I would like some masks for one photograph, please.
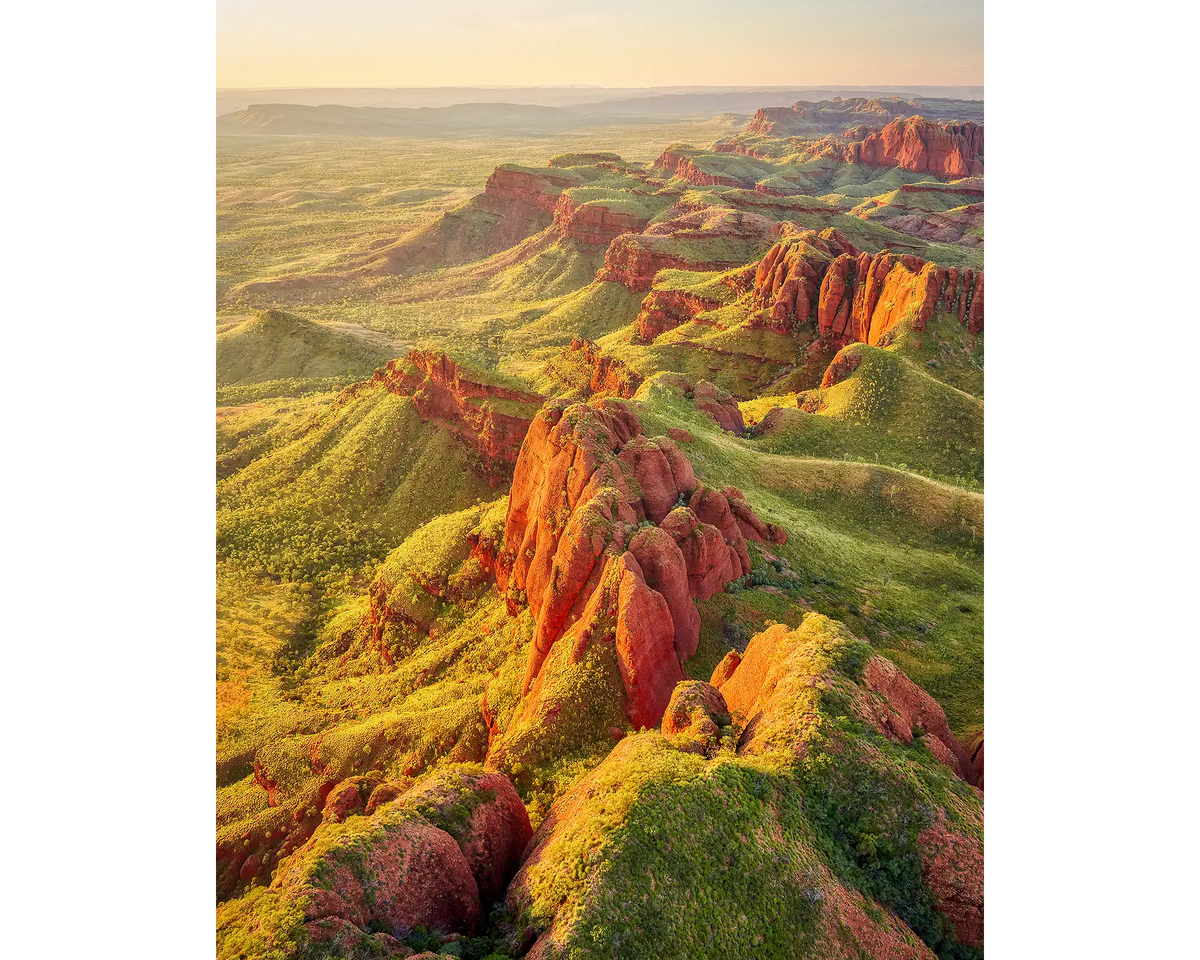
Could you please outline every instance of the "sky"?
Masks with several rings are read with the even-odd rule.
[[[686,0],[598,0],[584,3],[565,0],[217,0],[217,87],[262,87],[543,86],[592,85],[616,87],[683,85],[983,85],[983,0]]]

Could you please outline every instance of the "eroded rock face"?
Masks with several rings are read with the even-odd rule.
[[[690,183],[701,186],[727,186],[738,187],[751,185],[730,176],[713,174],[704,171],[689,157],[682,151],[667,149],[654,162],[653,166],[671,175],[676,176]]]
[[[829,689],[829,677],[805,673],[804,665],[792,658],[804,643],[800,633],[778,624],[752,638],[733,671],[718,666],[711,682],[720,691],[730,710],[746,721],[738,752],[757,753],[779,744],[768,736],[770,729],[789,722],[788,716],[803,691]],[[868,659],[853,691],[853,703],[858,717],[888,738],[907,745],[919,734],[936,758],[967,783],[973,782],[970,757],[950,730],[942,706],[891,662],[877,655]]]
[[[615,211],[595,202],[580,205],[575,203],[568,193],[562,193],[554,208],[554,224],[563,236],[591,245],[607,244],[620,235],[631,232],[638,233],[645,229],[649,219],[631,214]]]
[[[695,382],[681,374],[665,374],[660,377],[661,381],[681,391],[688,399],[692,401],[697,409],[709,415],[722,429],[740,436],[745,433],[745,422],[736,398],[731,394],[708,381],[702,380]]]
[[[720,664],[711,678],[735,720],[745,723],[737,747],[739,755],[792,754],[804,756],[820,733],[814,723],[824,693],[835,688],[844,695],[855,718],[897,743],[910,744],[918,735],[937,760],[970,784],[976,781],[971,757],[949,729],[943,710],[933,698],[884,657],[869,656],[859,672],[844,673],[821,664],[815,653],[836,643],[841,628],[817,614],[810,614],[796,631],[779,624],[753,637],[736,665]],[[959,810],[959,827],[943,808],[934,810],[919,838],[922,877],[933,894],[939,910],[953,922],[958,939],[967,946],[982,946],[983,918],[982,800],[964,800]]]
[[[984,171],[984,126],[969,121],[960,123],[935,123],[917,115],[893,120],[880,131],[861,140],[847,145],[844,159],[873,166],[893,167],[950,178],[982,175]]]
[[[836,385],[856,370],[861,363],[861,353],[849,351],[846,347],[836,354],[824,373],[820,385],[820,389],[826,389]]]
[[[759,264],[755,277],[753,306],[766,310],[765,325],[779,333],[790,332],[815,317],[822,280],[834,259],[840,255],[857,255],[858,251],[835,229],[829,228],[819,233],[809,230],[783,237],[771,249]]]
[[[863,706],[864,714],[883,735],[907,744],[919,733],[923,734],[924,741],[940,762],[949,767],[960,777],[970,783],[974,782],[969,755],[950,730],[943,710],[933,697],[912,681],[894,663],[876,655],[868,661],[863,674],[863,686],[882,695],[882,699]]]
[[[982,949],[984,944],[984,869],[983,852],[978,842],[954,829],[943,817],[920,835],[922,859],[921,872],[924,881],[933,893],[937,907],[952,923],[957,939],[966,946]]]
[[[957,310],[959,323],[965,323],[972,334],[982,332],[984,314],[982,272],[947,270],[910,255],[900,255],[885,251],[874,255],[858,251],[835,230],[828,229],[818,234],[812,231],[785,234],[758,264],[752,305],[762,311],[755,323],[785,334],[807,323],[814,323],[821,337],[875,345],[886,342],[890,332],[901,322],[910,321],[914,330],[923,330],[941,301],[946,310]]]
[[[691,601],[704,598],[751,569],[745,538],[783,537],[782,530],[763,524],[734,487],[718,492],[696,481],[688,460],[669,437],[646,438],[634,409],[616,400],[602,400],[586,404],[547,403],[530,429],[516,466],[506,522],[504,548],[497,565],[497,581],[514,614],[526,602],[535,620],[533,645],[521,693],[536,700],[537,684],[552,647],[566,638],[577,661],[593,642],[613,643],[625,691],[627,715],[635,728],[657,726],[682,670],[680,664],[697,650],[700,617]]]
[[[485,197],[507,204],[527,204],[547,213],[553,214],[563,190],[578,184],[578,178],[548,169],[536,172],[500,166],[489,176],[485,186]]]
[[[973,783],[980,789],[984,790],[984,734],[982,728],[965,746],[970,759]]]
[[[663,333],[689,322],[700,314],[718,308],[719,303],[682,290],[670,289],[657,290],[651,289],[642,302],[635,324],[635,342],[650,343]]]
[[[432,822],[442,825],[456,841],[477,883],[481,900],[485,905],[503,896],[505,887],[519,866],[522,853],[532,834],[529,818],[523,803],[508,778],[496,772],[469,772],[451,770],[436,773],[403,795],[403,803],[415,809]]]
[[[486,906],[503,895],[532,833],[525,809],[510,782],[503,776],[473,767],[444,768],[418,785],[393,795],[377,787],[364,814],[360,786],[347,780],[330,792],[324,820],[304,846],[282,864],[265,892],[265,900],[276,902],[263,917],[268,924],[296,913],[287,923],[303,927],[311,941],[329,941],[348,956],[411,954],[396,938],[418,927],[446,935],[475,933],[483,924]]]
[[[744,265],[750,257],[736,255],[730,247],[768,243],[774,222],[758,214],[725,208],[703,208],[698,210],[678,204],[670,218],[652,224],[640,233],[623,234],[613,241],[606,252],[604,266],[596,273],[596,279],[619,282],[635,293],[649,291],[659,271],[668,268],[702,271],[727,270]],[[738,241],[731,245],[721,241]]]
[[[439,423],[478,452],[480,472],[495,486],[505,482],[510,475],[526,431],[544,398],[537,394],[486,383],[469,369],[457,364],[444,354],[431,351],[413,350],[403,359],[390,361],[372,376],[370,383],[383,383],[390,392],[411,398],[423,419]]]
[[[589,397],[615,397],[625,399],[631,398],[643,381],[642,377],[617,358],[603,354],[595,342],[585,338],[575,337],[563,352],[563,358],[568,365],[582,367],[583,374],[587,381],[585,394]]]
[[[876,130],[895,118],[912,114],[919,107],[916,101],[893,98],[874,98],[853,97],[814,102],[799,101],[789,107],[760,108],[745,128],[747,133],[777,137],[836,133],[853,124],[852,131],[860,133],[864,127]]]
[[[662,721],[662,734],[671,737],[679,749],[709,757],[714,756],[719,747],[723,727],[728,728],[732,720],[721,693],[710,684],[693,680],[685,680],[678,684],[673,692]]]
[[[734,397],[726,391],[707,381],[699,381],[692,391],[692,398],[696,408],[708,414],[725,430],[740,436],[745,432],[744,420]]]

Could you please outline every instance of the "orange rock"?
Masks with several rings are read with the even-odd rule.
[[[631,406],[607,399],[584,404],[547,403],[531,425],[514,470],[503,548],[496,563],[497,583],[514,614],[526,602],[535,620],[533,642],[521,692],[531,703],[520,716],[536,714],[543,667],[553,646],[571,630],[577,659],[603,629],[591,625],[615,617],[614,641],[625,692],[627,713],[635,728],[656,726],[682,670],[680,664],[697,650],[700,620],[692,599],[705,599],[750,570],[745,537],[780,542],[784,531],[760,521],[738,490],[716,491],[697,483],[689,461],[669,437],[646,438]]]
[[[710,684],[718,689],[731,677],[741,661],[741,654],[735,650],[730,650],[717,665],[710,679]]]
[[[587,377],[586,395],[590,397],[612,396],[626,399],[632,397],[644,379],[628,367],[623,361],[603,354],[594,342],[585,338],[573,337],[571,343],[563,352],[563,358],[570,364],[579,363],[585,368]]]
[[[967,329],[969,333],[974,334],[983,332],[984,320],[984,272],[981,270],[976,281],[967,317]]]
[[[576,206],[567,193],[563,193],[558,199],[554,209],[554,225],[563,236],[591,245],[606,244],[624,233],[639,233],[648,225],[648,219],[629,214],[614,211],[594,202]]]
[[[861,353],[856,352],[850,353],[845,347],[836,354],[825,373],[820,384],[821,389],[826,389],[836,385],[856,370],[861,363],[862,358]]]
[[[667,736],[683,738],[691,742],[681,747],[689,751],[711,756],[719,746],[720,728],[730,724],[730,715],[721,693],[713,685],[695,680],[684,680],[675,687],[662,719],[662,733]]]
[[[650,588],[637,561],[631,553],[625,553],[617,561],[621,569],[617,616],[616,643],[618,663],[626,692],[629,718],[634,729],[657,726],[675,686],[684,676],[675,651],[675,631],[670,608],[662,594]]]
[[[892,167],[949,178],[959,178],[982,175],[984,171],[984,127],[972,122],[937,124],[919,116],[894,119],[879,132],[869,135],[863,140],[847,144],[843,153],[844,160],[874,166]]]
[[[767,326],[779,333],[786,333],[817,317],[821,280],[833,259],[840,254],[857,254],[855,248],[835,229],[829,228],[820,233],[810,230],[785,234],[760,262],[755,275],[754,307],[763,309],[768,320]],[[752,325],[761,325],[761,319],[754,319]]]
[[[436,422],[478,451],[480,472],[495,486],[507,481],[531,420],[526,416],[511,412],[511,405],[507,405],[504,412],[482,400],[506,400],[529,404],[531,413],[545,399],[537,394],[485,383],[472,371],[456,363],[444,354],[431,351],[413,350],[404,359],[391,361],[375,372],[370,382],[383,383],[390,393],[410,397],[423,420]]]

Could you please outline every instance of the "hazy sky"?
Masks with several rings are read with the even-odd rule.
[[[218,0],[217,77],[218,87],[337,86],[542,85],[590,84],[607,86],[700,85],[917,84],[983,85],[983,3],[979,0],[602,0],[587,3],[547,0]]]

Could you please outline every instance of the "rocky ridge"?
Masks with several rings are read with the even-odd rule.
[[[468,368],[458,364],[442,353],[413,349],[405,358],[391,361],[376,371],[367,385],[380,384],[394,394],[410,397],[424,420],[438,423],[477,451],[480,471],[495,487],[509,479],[526,432],[544,398],[537,394],[484,382]]]

